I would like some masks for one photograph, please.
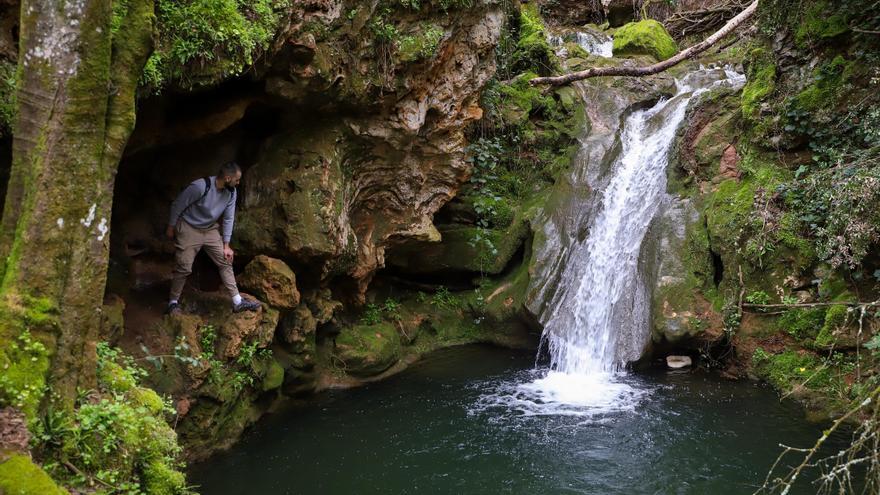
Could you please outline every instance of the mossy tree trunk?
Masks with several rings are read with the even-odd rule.
[[[94,382],[96,333],[99,325],[109,256],[109,230],[114,180],[121,155],[134,124],[137,82],[152,48],[154,0],[100,0],[22,0],[21,13],[16,120],[14,129],[12,166],[0,231],[0,251],[5,339],[0,340],[0,347],[25,328],[45,345],[50,357],[42,376],[61,405],[71,407],[78,388],[90,388]]]

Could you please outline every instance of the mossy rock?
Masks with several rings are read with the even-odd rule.
[[[28,456],[20,454],[14,454],[0,464],[0,493],[7,495],[67,495],[67,491],[59,487],[44,470],[33,462]]]
[[[790,309],[780,316],[776,323],[779,329],[791,335],[800,341],[807,341],[815,338],[822,327],[826,316],[826,310],[822,307],[815,308],[800,308]]]
[[[284,369],[280,363],[275,359],[271,359],[266,367],[261,386],[262,390],[265,391],[273,390],[279,388],[282,384],[284,380]]]
[[[851,31],[846,19],[846,12],[842,11],[833,4],[826,1],[817,1],[811,3],[805,10],[802,20],[798,24],[795,34],[795,41],[800,46],[813,45],[836,37]]]
[[[623,26],[615,32],[613,42],[613,56],[618,57],[627,57],[641,55],[649,55],[659,61],[665,60],[675,55],[678,51],[678,45],[665,29],[662,24],[655,20],[650,19],[641,21],[629,23]]]
[[[760,117],[761,104],[773,95],[776,90],[777,70],[773,54],[764,48],[759,47],[750,51],[747,58],[746,83],[742,90],[741,103],[742,116],[755,124],[752,133],[759,139],[769,133],[773,125],[768,121],[763,121]]]
[[[521,6],[519,21],[519,37],[516,44],[516,49],[512,57],[514,70],[518,72],[529,70],[539,69],[542,75],[549,75],[559,65],[552,48],[547,41],[546,30],[537,3],[526,3]]]
[[[386,370],[399,360],[401,348],[400,340],[397,330],[392,323],[381,323],[373,325],[359,325],[346,328],[335,338],[335,347],[333,355],[335,363],[348,374],[359,376],[369,376],[378,374]]]
[[[185,476],[182,472],[176,470],[160,459],[156,459],[148,463],[143,470],[143,482],[146,493],[153,495],[181,495],[188,493]]]
[[[752,365],[759,376],[767,381],[780,391],[787,392],[794,387],[803,385],[806,389],[817,390],[832,386],[835,378],[832,370],[823,366],[822,360],[817,356],[807,351],[790,349],[778,354],[770,354],[759,347],[752,356]]]

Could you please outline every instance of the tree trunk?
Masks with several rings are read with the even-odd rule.
[[[6,315],[27,315],[36,306],[49,318],[24,318],[20,325],[7,321],[7,334],[26,328],[46,345],[52,360],[44,376],[63,406],[72,406],[78,388],[93,387],[95,370],[94,347],[105,287],[109,253],[109,226],[114,180],[121,154],[134,124],[136,85],[152,46],[153,0],[130,0],[114,10],[110,0],[22,0],[17,108],[10,181],[0,229],[0,258],[3,262],[1,291]],[[116,32],[111,29],[111,16],[121,16]]]

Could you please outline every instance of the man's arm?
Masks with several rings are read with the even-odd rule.
[[[184,189],[172,203],[166,235],[169,237],[173,237],[174,228],[183,212],[191,204],[199,199],[202,192],[199,183],[194,182]]]
[[[224,210],[222,217],[221,233],[223,241],[223,247],[224,257],[230,262],[232,262],[234,253],[229,244],[231,240],[232,231],[234,222],[234,218],[236,197],[236,192],[233,192],[232,198]]]
[[[222,216],[222,226],[221,231],[225,247],[230,243],[234,224],[235,206],[237,194],[234,191],[231,199],[224,210]]]

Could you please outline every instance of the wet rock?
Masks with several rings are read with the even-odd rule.
[[[319,325],[329,322],[336,311],[342,307],[342,303],[332,298],[332,291],[328,288],[321,288],[323,289],[312,290],[305,293],[303,298],[308,308]]]
[[[272,358],[266,368],[261,385],[262,392],[268,391],[276,389],[280,387],[284,380],[284,370],[280,363]]]
[[[652,314],[653,326],[652,339],[654,344],[697,345],[706,341],[713,341],[720,336],[720,317],[700,294],[700,290],[712,279],[714,273],[708,243],[707,233],[699,221],[699,214],[690,200],[667,195],[645,238],[642,257],[645,263],[645,271],[652,282]]]
[[[296,278],[294,273],[287,264],[280,260],[263,255],[258,255],[245,268],[244,273],[237,279],[240,287],[256,295],[258,299],[273,307],[281,309],[290,309],[296,307],[300,300],[300,295],[296,285]]]
[[[673,369],[679,369],[692,366],[692,359],[688,356],[683,356],[671,355],[666,357],[666,363],[668,368]]]
[[[289,313],[280,321],[278,333],[284,343],[297,345],[303,345],[309,338],[313,338],[318,322],[314,316],[305,304],[301,304]]]
[[[400,341],[397,329],[391,323],[384,323],[373,325],[361,325],[345,328],[336,339],[333,353],[334,361],[339,368],[348,374],[356,376],[369,376],[381,373],[397,362],[400,356]]]
[[[219,330],[218,334],[217,355],[223,359],[228,360],[236,358],[239,354],[243,345],[255,342],[258,348],[265,348],[271,343],[279,317],[279,311],[263,307],[255,312],[247,311],[232,314],[223,324]]]
[[[723,151],[719,165],[719,175],[726,178],[737,179],[741,176],[738,166],[740,158],[734,146],[729,144]]]
[[[30,434],[27,428],[26,419],[24,413],[16,408],[7,407],[0,409],[0,457],[11,452],[19,452],[23,453],[28,452],[28,448],[30,439]]]

